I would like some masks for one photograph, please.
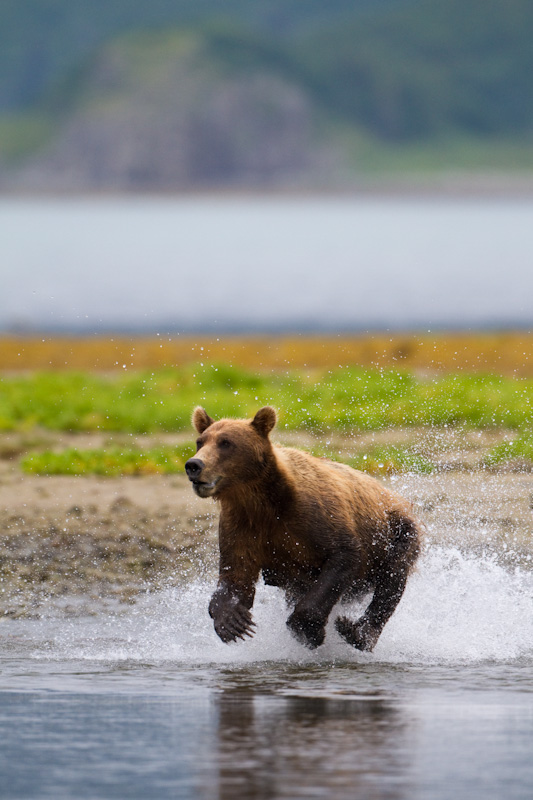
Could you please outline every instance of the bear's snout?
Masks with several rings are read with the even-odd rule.
[[[197,458],[191,458],[186,462],[185,466],[185,470],[190,481],[198,480],[205,466],[204,462]]]

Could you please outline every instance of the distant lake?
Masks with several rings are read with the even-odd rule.
[[[239,328],[254,327],[361,329],[532,324],[533,313],[533,199],[382,198],[378,197],[195,196],[178,198],[124,197],[120,198],[0,199],[0,327],[106,327]]]

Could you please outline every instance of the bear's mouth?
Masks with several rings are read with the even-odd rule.
[[[193,480],[191,481],[193,489],[198,496],[203,498],[211,496],[215,491],[218,484],[221,478],[220,476],[209,482],[198,480]]]

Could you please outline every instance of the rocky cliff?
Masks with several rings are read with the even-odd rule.
[[[235,70],[215,60],[200,35],[178,33],[129,36],[109,44],[84,71],[74,93],[75,101],[60,111],[54,139],[17,170],[4,171],[2,182],[5,187],[56,190],[176,190],[222,187],[255,187],[300,185],[312,179],[314,185],[334,169],[339,157],[320,140],[318,113],[303,86],[271,68],[258,66],[248,70]]]

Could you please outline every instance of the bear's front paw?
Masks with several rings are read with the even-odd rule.
[[[286,624],[298,641],[311,649],[314,649],[323,644],[325,636],[325,631],[324,622],[308,612],[300,612],[294,611],[288,619]]]
[[[218,608],[216,616],[213,617],[215,630],[220,639],[226,643],[234,642],[238,639],[244,640],[246,636],[253,637],[255,630],[255,626],[250,611],[243,605],[239,603],[234,605],[226,605],[222,608]]]
[[[350,644],[357,649],[368,652],[372,651],[379,637],[381,631],[374,628],[366,619],[362,618],[358,622],[354,622],[345,617],[338,617],[335,621],[335,627],[338,633]]]

